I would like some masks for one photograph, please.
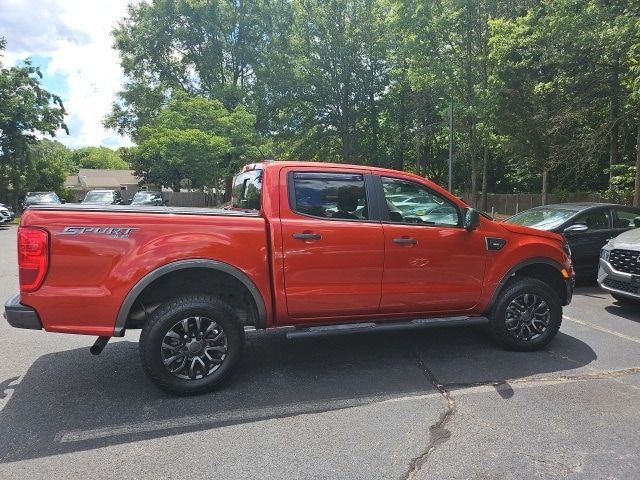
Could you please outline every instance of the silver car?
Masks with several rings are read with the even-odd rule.
[[[628,231],[610,240],[601,250],[599,263],[598,282],[601,288],[611,293],[614,298],[621,301],[630,300],[640,301],[640,227]]]

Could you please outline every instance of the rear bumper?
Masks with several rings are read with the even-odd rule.
[[[16,328],[33,329],[42,329],[42,324],[36,311],[32,308],[24,305],[20,303],[20,295],[16,294],[5,303],[5,310],[4,315],[10,325]]]
[[[598,283],[601,288],[611,293],[627,298],[635,300],[640,300],[640,282],[636,279],[639,276],[617,271],[607,262],[600,258],[598,276]]]

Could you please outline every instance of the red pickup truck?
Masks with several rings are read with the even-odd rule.
[[[24,213],[18,232],[20,293],[6,302],[4,315],[13,327],[99,336],[91,351],[99,354],[111,336],[123,336],[127,329],[142,329],[139,343],[142,365],[157,387],[178,394],[195,394],[213,390],[228,375],[240,357],[246,330],[285,327],[287,336],[297,336],[484,322],[491,337],[506,348],[523,351],[539,349],[551,341],[561,327],[562,307],[572,300],[573,272],[568,245],[558,234],[492,221],[432,182],[413,174],[363,166],[294,162],[272,162],[246,166],[234,180],[232,205],[227,209],[73,205],[33,206]]]

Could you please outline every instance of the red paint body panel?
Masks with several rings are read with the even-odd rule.
[[[142,277],[159,267],[178,260],[203,258],[221,261],[237,267],[251,278],[262,295],[269,313],[271,308],[265,221],[259,217],[208,216],[54,210],[28,210],[23,216],[22,225],[46,226],[51,239],[49,272],[42,287],[34,293],[21,293],[21,303],[32,307],[39,313],[45,329],[50,331],[112,336],[118,311],[127,293]],[[128,239],[99,234],[65,235],[62,230],[69,225],[137,228]]]
[[[552,260],[571,272],[571,263],[563,251],[561,236],[520,227],[516,229],[482,218],[479,228],[469,232],[460,227],[396,224],[374,221],[324,220],[296,213],[290,208],[287,175],[290,171],[328,171],[392,176],[423,184],[464,209],[465,203],[424,178],[392,170],[332,164],[292,162],[276,162],[263,165],[261,215],[190,214],[111,210],[83,211],[69,206],[58,209],[28,209],[20,225],[45,228],[50,234],[50,266],[42,285],[37,291],[21,293],[21,302],[37,311],[47,331],[111,336],[118,312],[127,294],[141,278],[158,268],[178,260],[209,259],[225,262],[245,273],[257,287],[267,310],[266,327],[315,323],[322,324],[385,318],[396,319],[420,316],[458,314],[480,315],[485,311],[499,282],[512,267],[535,256]],[[133,228],[132,234],[126,238],[94,233],[66,236],[62,231],[69,226]],[[506,244],[500,251],[487,251],[486,236],[506,239]],[[320,240],[305,241],[292,238],[295,232],[313,232],[322,235]],[[397,245],[392,240],[399,236],[410,236],[419,242],[415,245]]]

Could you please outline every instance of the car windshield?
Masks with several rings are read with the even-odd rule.
[[[162,194],[155,192],[147,192],[141,191],[143,192],[137,192],[134,196],[131,205],[162,205],[163,201],[162,200]]]
[[[537,207],[520,213],[505,220],[506,223],[516,224],[544,230],[550,230],[558,227],[578,211],[574,209],[554,207]]]
[[[114,196],[113,192],[88,192],[85,197],[83,203],[109,204],[113,202]]]
[[[58,196],[54,193],[34,193],[32,194],[28,194],[25,199],[25,203],[60,203]]]

